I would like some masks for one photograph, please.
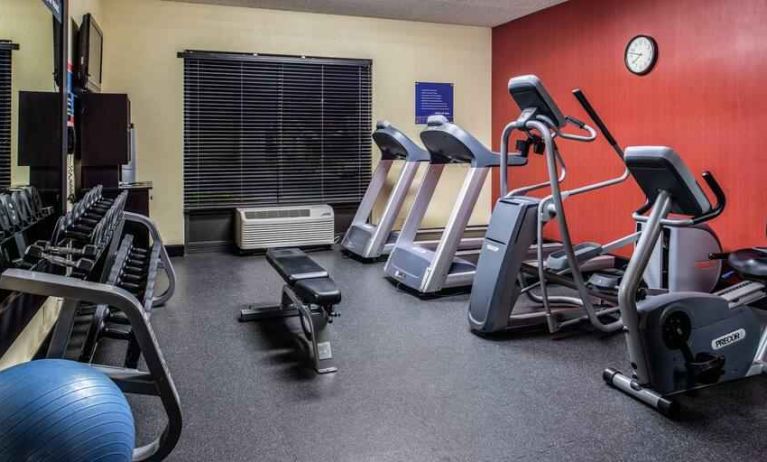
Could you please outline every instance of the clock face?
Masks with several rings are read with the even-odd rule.
[[[625,64],[629,71],[638,75],[643,75],[649,73],[652,69],[657,59],[658,49],[657,44],[653,38],[648,36],[640,35],[631,39],[628,44],[625,51]]]

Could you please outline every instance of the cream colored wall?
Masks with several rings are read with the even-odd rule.
[[[0,358],[0,371],[31,360],[36,354],[48,335],[55,325],[59,315],[63,301],[60,298],[50,297],[43,304],[5,352]]]
[[[154,181],[154,191],[151,212],[168,244],[183,244],[182,109],[182,60],[176,57],[177,52],[188,49],[306,55],[372,59],[374,86],[373,116],[390,120],[416,139],[421,127],[414,125],[414,81],[455,82],[455,120],[485,142],[489,142],[490,124],[491,32],[489,28],[454,26],[411,22],[169,2],[157,0],[103,0],[101,22],[105,33],[104,91],[129,93],[132,104],[132,117],[137,129],[137,179]],[[443,225],[465,173],[465,168],[451,166],[436,194],[425,225]],[[488,184],[477,206],[474,222],[486,222],[490,208],[490,189]],[[398,173],[392,172],[390,180]]]
[[[71,18],[79,25],[81,22],[83,15],[90,13],[95,17],[100,26],[103,16],[103,12],[102,5],[105,0],[69,0],[69,10]]]
[[[13,52],[11,134],[11,178],[13,184],[28,184],[29,168],[17,166],[18,152],[18,91],[55,91],[53,79],[53,38],[51,14],[42,2],[26,0],[0,0],[0,39],[8,39],[20,45],[20,49]]]

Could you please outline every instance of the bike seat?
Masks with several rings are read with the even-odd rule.
[[[767,279],[767,248],[751,248],[738,250],[731,253],[728,258],[729,265],[736,271],[744,277],[754,279]]]

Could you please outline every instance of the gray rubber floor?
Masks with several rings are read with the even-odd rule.
[[[382,263],[366,265],[329,250],[311,255],[329,270],[343,292],[340,316],[333,325],[333,350],[338,361],[339,373],[318,377],[308,367],[290,335],[285,335],[280,324],[237,323],[238,310],[249,302],[278,300],[282,281],[261,256],[244,257],[220,254],[197,254],[174,260],[180,282],[174,300],[153,314],[153,324],[181,397],[185,421],[183,435],[170,460],[183,461],[362,461],[639,460],[764,460],[767,442],[762,433],[767,423],[767,380],[761,377],[706,390],[682,401],[687,410],[684,421],[671,421],[603,384],[600,372],[607,366],[625,367],[625,347],[620,335],[607,338],[581,331],[557,340],[541,333],[487,341],[468,332],[466,319],[467,295],[423,301],[399,290],[382,277]],[[158,428],[162,413],[158,401],[132,398],[141,441]]]

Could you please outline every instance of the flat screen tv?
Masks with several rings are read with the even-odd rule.
[[[84,15],[79,31],[78,78],[81,86],[85,89],[95,92],[99,92],[101,87],[102,79],[103,33],[91,13]]]

